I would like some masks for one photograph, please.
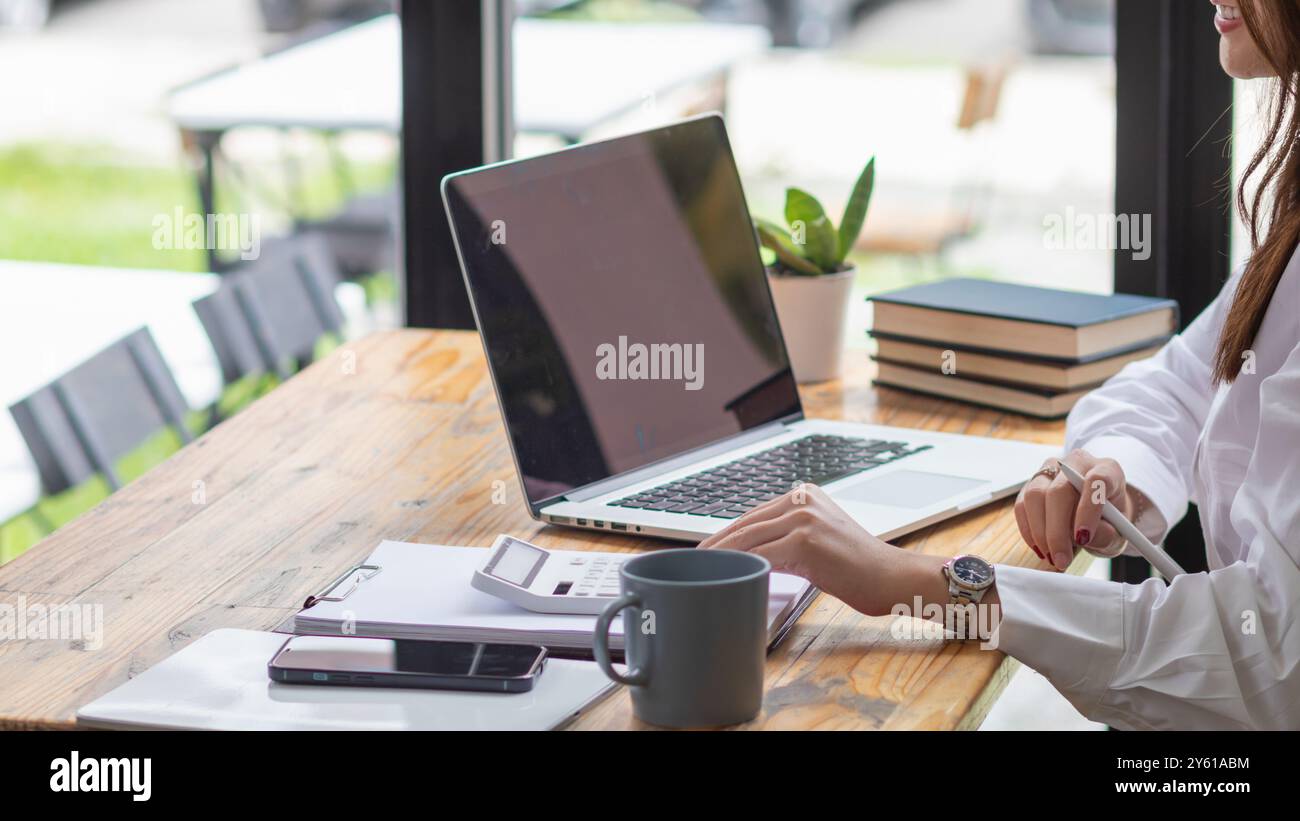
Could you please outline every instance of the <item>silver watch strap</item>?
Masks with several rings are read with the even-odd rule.
[[[967,619],[963,616],[963,626],[966,630],[959,630],[957,624],[957,608],[964,609],[972,605],[978,605],[984,591],[969,591],[959,586],[950,574],[948,578],[950,599],[949,608],[945,615],[945,627],[954,633],[955,638],[963,640],[975,637],[972,632],[978,633],[978,617],[971,619]]]

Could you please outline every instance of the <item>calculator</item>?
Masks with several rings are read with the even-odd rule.
[[[511,602],[530,611],[549,614],[599,614],[620,591],[619,571],[625,559],[610,554],[598,553],[583,554],[573,552],[555,553],[503,534],[495,541],[485,564],[475,572],[471,580],[472,587]]]

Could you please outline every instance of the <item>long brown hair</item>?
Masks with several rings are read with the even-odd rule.
[[[1215,383],[1232,382],[1239,374],[1247,352],[1253,345],[1278,284],[1300,240],[1300,148],[1296,145],[1300,132],[1300,108],[1297,104],[1297,82],[1300,78],[1300,0],[1269,1],[1264,11],[1259,0],[1239,0],[1243,20],[1258,49],[1277,77],[1267,111],[1268,127],[1263,141],[1249,163],[1236,191],[1237,207],[1250,232],[1252,250],[1223,326],[1215,356],[1213,375]],[[1257,173],[1261,173],[1251,195],[1247,185]]]

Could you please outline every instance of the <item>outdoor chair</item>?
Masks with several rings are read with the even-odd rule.
[[[9,408],[36,465],[44,494],[56,494],[76,486],[100,473],[113,491],[123,486],[115,463],[168,426],[187,444],[192,438],[183,419],[188,407],[149,330],[142,327]]]
[[[315,346],[325,334],[342,332],[344,320],[333,293],[340,277],[326,240],[318,234],[309,233],[267,243],[260,258],[239,266],[223,276],[221,288],[195,302],[194,308],[217,356],[225,383],[229,384],[250,375],[272,373],[284,378],[313,359]]]

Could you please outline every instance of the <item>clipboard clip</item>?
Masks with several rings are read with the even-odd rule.
[[[347,570],[333,581],[318,594],[308,596],[304,602],[303,609],[308,609],[320,602],[336,602],[345,600],[359,587],[361,583],[372,578],[382,570],[381,566],[372,564],[360,563]],[[351,577],[353,582],[340,594],[335,594],[335,590],[345,583]]]

